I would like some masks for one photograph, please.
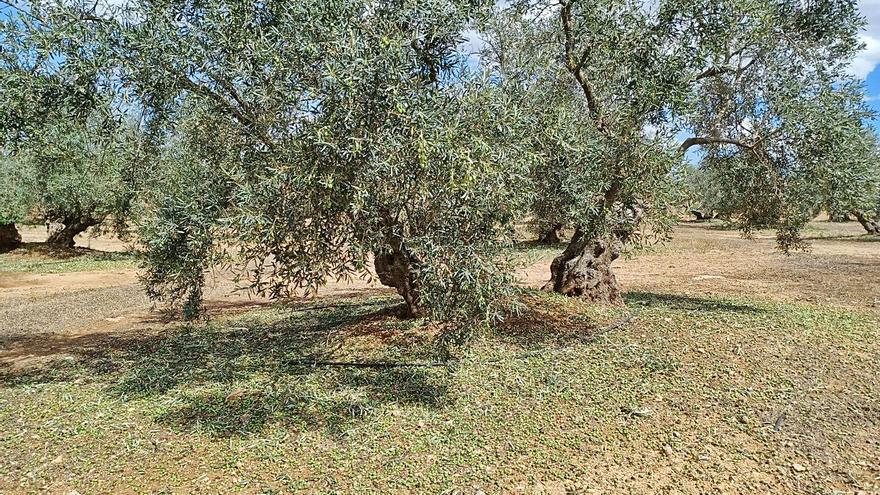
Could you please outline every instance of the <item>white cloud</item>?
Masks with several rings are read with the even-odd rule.
[[[849,72],[858,79],[864,79],[880,62],[880,40],[864,33],[860,38],[866,48],[855,57],[849,68]]]
[[[860,0],[859,5],[860,11],[867,21],[867,25],[864,32],[860,36],[861,41],[865,44],[865,48],[853,61],[850,67],[850,74],[862,80],[880,64],[880,0]]]
[[[481,37],[480,33],[472,29],[468,29],[461,33],[464,39],[462,43],[460,43],[458,49],[466,55],[477,55],[485,48],[486,44],[485,40]]]

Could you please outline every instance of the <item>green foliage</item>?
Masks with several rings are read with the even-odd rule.
[[[32,186],[34,182],[32,175],[33,171],[30,167],[25,166],[18,160],[10,158],[0,158],[0,224],[5,224],[21,222],[25,220],[29,212],[29,208],[33,203],[34,190]]]
[[[0,25],[0,35],[4,48],[0,54],[0,141],[4,156],[14,157],[17,190],[28,190],[27,194],[14,196],[15,208],[31,213],[42,220],[59,223],[77,229],[98,225],[111,217],[122,234],[131,211],[136,187],[136,165],[143,144],[139,124],[129,116],[113,80],[112,67],[107,64],[91,21],[72,22],[64,16],[64,9],[53,2],[33,2],[19,16],[7,15]]]
[[[114,117],[96,112],[81,124],[58,120],[46,124],[38,139],[41,144],[37,147],[31,147],[19,155],[22,161],[33,170],[33,186],[36,192],[36,209],[40,218],[66,225],[78,219],[92,219],[98,223],[112,215],[122,228],[130,210],[133,195],[130,171],[140,136],[138,132],[125,124],[114,121]]]
[[[469,73],[457,48],[462,30],[483,11],[479,5],[462,1],[379,3],[357,1],[313,2],[279,5],[134,3],[131,16],[149,22],[119,23],[108,34],[107,46],[116,43],[117,76],[149,107],[153,124],[166,136],[140,233],[145,250],[145,280],[152,297],[184,301],[189,313],[199,304],[204,270],[229,261],[251,288],[277,297],[296,290],[312,292],[331,279],[367,275],[371,257],[392,254],[405,261],[416,295],[429,314],[443,319],[497,318],[509,304],[513,276],[501,249],[512,242],[512,222],[522,215],[528,202],[530,152],[519,144],[517,107],[493,84]],[[265,36],[252,36],[256,28]]]
[[[730,216],[730,212],[725,209],[724,194],[724,184],[714,175],[713,170],[696,167],[683,169],[679,178],[687,196],[687,210],[691,212],[698,212],[705,217],[712,218],[719,215],[726,218]]]
[[[835,183],[836,194],[854,197],[866,194],[861,162],[874,153],[863,145],[865,131],[862,121],[868,116],[861,89],[844,71],[859,47],[857,33],[863,22],[853,1],[845,0],[807,4],[797,1],[767,2],[758,0],[629,2],[565,0],[558,2],[515,2],[500,9],[485,27],[489,45],[484,55],[507,89],[523,96],[524,107],[535,113],[545,134],[535,140],[544,159],[534,174],[539,193],[533,211],[548,222],[562,221],[598,238],[620,222],[618,205],[640,205],[661,229],[668,224],[669,200],[680,199],[670,181],[682,154],[696,145],[702,148],[700,168],[719,183],[712,200],[732,215],[745,233],[757,228],[777,228],[782,250],[803,246],[797,234]],[[679,145],[672,138],[685,130],[695,135]]]

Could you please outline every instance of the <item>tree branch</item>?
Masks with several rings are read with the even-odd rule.
[[[31,12],[30,12],[18,6],[10,1],[4,0],[0,0],[0,4],[3,4],[32,19],[42,23],[45,21]]]
[[[572,1],[560,0],[560,18],[565,39],[564,45],[565,49],[565,59],[566,67],[576,80],[581,87],[587,101],[587,105],[590,112],[594,117],[598,117],[600,109],[594,91],[583,70],[585,64],[589,55],[589,51],[585,50],[579,57],[575,57],[575,44],[573,34],[573,23],[571,15]]]
[[[678,151],[682,153],[685,152],[690,148],[694,146],[717,144],[728,144],[737,146],[746,149],[751,150],[754,148],[754,144],[750,144],[736,139],[720,137],[710,137],[693,137],[687,138],[680,146]]]
[[[167,71],[176,75],[179,82],[184,88],[202,96],[208,97],[231,113],[239,123],[252,127],[260,141],[270,149],[274,150],[275,144],[267,134],[260,129],[253,117],[245,113],[246,108],[240,108],[232,104],[219,94],[207,87],[193,81],[184,74],[178,72],[164,64],[162,64]],[[232,97],[240,104],[242,103],[237,93],[233,93]],[[224,86],[223,82],[218,80],[218,84]]]

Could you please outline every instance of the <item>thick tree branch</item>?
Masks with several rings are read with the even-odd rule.
[[[203,85],[196,83],[184,74],[175,71],[166,65],[165,69],[172,73],[176,73],[178,81],[184,88],[202,96],[208,97],[228,111],[242,124],[251,127],[256,134],[259,140],[270,149],[274,149],[275,145],[274,141],[259,126],[254,117],[247,112],[247,107],[233,88],[230,95],[236,102],[239,106],[233,105],[218,93]],[[227,86],[229,83],[222,80],[218,80],[218,84],[228,91]]]
[[[560,3],[560,18],[563,32],[565,39],[564,43],[566,68],[574,77],[580,86],[586,98],[588,108],[593,117],[597,118],[600,110],[598,101],[591,85],[583,69],[589,55],[589,50],[585,50],[579,57],[575,55],[575,44],[573,30],[573,21],[571,15],[572,1],[562,0]]]
[[[736,139],[720,137],[689,137],[679,146],[679,152],[685,152],[690,148],[694,146],[717,144],[728,144],[733,145],[750,150],[754,148],[754,145]]]

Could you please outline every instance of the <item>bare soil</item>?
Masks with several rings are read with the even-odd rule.
[[[856,307],[880,307],[880,237],[866,235],[860,225],[854,222],[840,223],[817,221],[810,224],[807,235],[811,250],[787,255],[777,250],[773,232],[759,232],[750,239],[744,238],[736,230],[723,230],[721,222],[702,222],[682,223],[676,228],[672,242],[630,254],[628,258],[617,261],[613,266],[619,281],[626,291],[672,291],[683,294],[766,298],[782,302],[800,301],[823,302]],[[525,270],[522,277],[529,286],[539,287],[548,277],[552,254]]]
[[[186,327],[142,296],[135,269],[42,273],[0,272],[0,429],[11,433],[0,441],[0,493],[136,493],[307,492],[446,493],[880,493],[880,238],[863,235],[859,224],[817,221],[810,224],[811,252],[785,255],[776,251],[772,232],[746,239],[716,223],[681,223],[670,243],[636,253],[613,264],[636,321],[582,346],[586,322],[615,316],[568,300],[548,299],[522,317],[505,322],[492,339],[479,342],[456,374],[440,379],[416,370],[396,375],[381,370],[366,376],[325,370],[280,374],[275,369],[299,345],[332,347],[339,354],[382,348],[397,357],[424,337],[370,302],[361,317],[344,301],[395,296],[374,281],[329,284],[312,304],[319,310],[290,316],[263,298],[234,291],[228,276],[218,273],[207,296],[208,316],[221,327]],[[554,250],[546,250],[521,275],[522,284],[537,288],[547,280]],[[94,239],[91,248],[122,250],[119,241]],[[140,390],[131,401],[107,393],[122,387]],[[23,232],[26,242],[39,242],[46,234],[34,228]],[[298,332],[248,320],[276,319]],[[67,377],[63,364],[86,368]]]

